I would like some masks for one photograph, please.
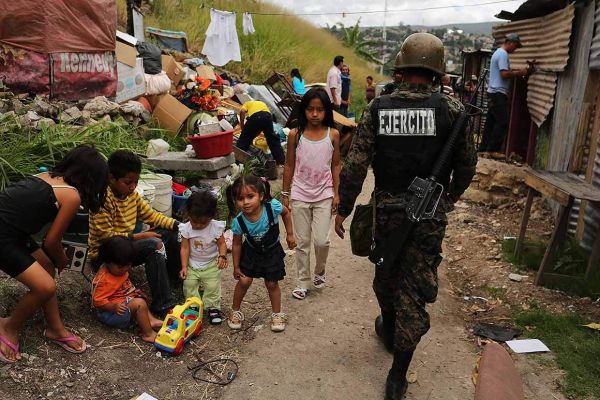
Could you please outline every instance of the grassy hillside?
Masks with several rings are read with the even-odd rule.
[[[276,13],[285,11],[269,4],[251,0],[203,0],[155,0],[152,14],[145,15],[145,25],[170,30],[187,32],[191,52],[199,54],[205,39],[205,32],[210,21],[209,7],[238,12],[237,20],[242,58],[242,62],[230,62],[224,68],[241,75],[250,82],[260,83],[275,70],[287,74],[294,67],[298,67],[307,83],[316,82],[324,82],[335,55],[342,54],[350,67],[352,82],[353,111],[360,112],[365,105],[364,97],[365,79],[367,75],[373,75],[376,81],[383,78],[376,75],[376,71],[370,68],[366,62],[356,56],[331,34],[297,17],[252,15],[256,31],[254,35],[244,36],[242,32],[241,14],[245,11],[251,12]],[[125,11],[125,0],[118,0],[120,25],[124,25]],[[202,3],[206,4],[205,8],[199,8]]]

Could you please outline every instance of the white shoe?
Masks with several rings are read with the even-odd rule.
[[[285,314],[286,313],[272,313],[271,320],[271,330],[274,332],[281,332],[285,330],[286,324],[286,320],[287,318]]]
[[[244,320],[244,316],[242,312],[238,310],[232,310],[227,320],[228,326],[232,329],[237,330],[241,329],[242,325],[242,323]]]
[[[313,278],[313,283],[315,288],[321,288],[325,287],[326,283],[325,274],[321,275],[319,275],[315,274]]]

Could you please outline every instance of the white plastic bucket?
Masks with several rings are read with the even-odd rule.
[[[140,180],[137,185],[136,190],[144,200],[145,200],[150,204],[152,204],[155,200],[155,194],[156,188],[152,185]]]
[[[154,196],[154,201],[150,202],[152,208],[161,213],[168,216],[172,216],[172,178],[170,175],[162,174],[149,173],[147,174],[141,174],[139,182],[148,185],[155,187]]]

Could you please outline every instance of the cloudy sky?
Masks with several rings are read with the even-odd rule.
[[[502,10],[515,11],[524,0],[509,1],[503,0],[422,0],[418,1],[398,0],[387,0],[387,7],[388,11],[386,19],[388,27],[401,23],[415,25],[438,25],[462,22],[476,22],[499,21],[493,16]],[[302,17],[318,25],[323,26],[327,24],[332,25],[338,22],[342,22],[347,26],[355,23],[360,16],[362,26],[383,25],[383,12],[385,5],[385,0],[266,0],[270,2],[283,7],[293,13],[320,14]],[[431,7],[449,7],[440,9],[424,10],[414,10]],[[409,9],[411,11],[398,12],[398,10]],[[363,14],[354,14],[358,12],[366,12]],[[495,2],[497,4],[481,4]],[[344,12],[352,14],[340,15]],[[468,7],[462,5],[473,5]]]

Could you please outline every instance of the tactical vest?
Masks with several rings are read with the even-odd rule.
[[[378,98],[372,108],[372,122],[375,135],[375,152],[373,160],[373,167],[375,178],[375,186],[379,189],[392,193],[398,193],[405,192],[410,184],[416,176],[423,178],[429,177],[433,166],[446,142],[451,130],[451,121],[449,109],[447,102],[440,93],[433,93],[429,98],[421,99],[409,99],[396,96],[385,95]],[[451,171],[446,171],[438,181],[447,189]]]

